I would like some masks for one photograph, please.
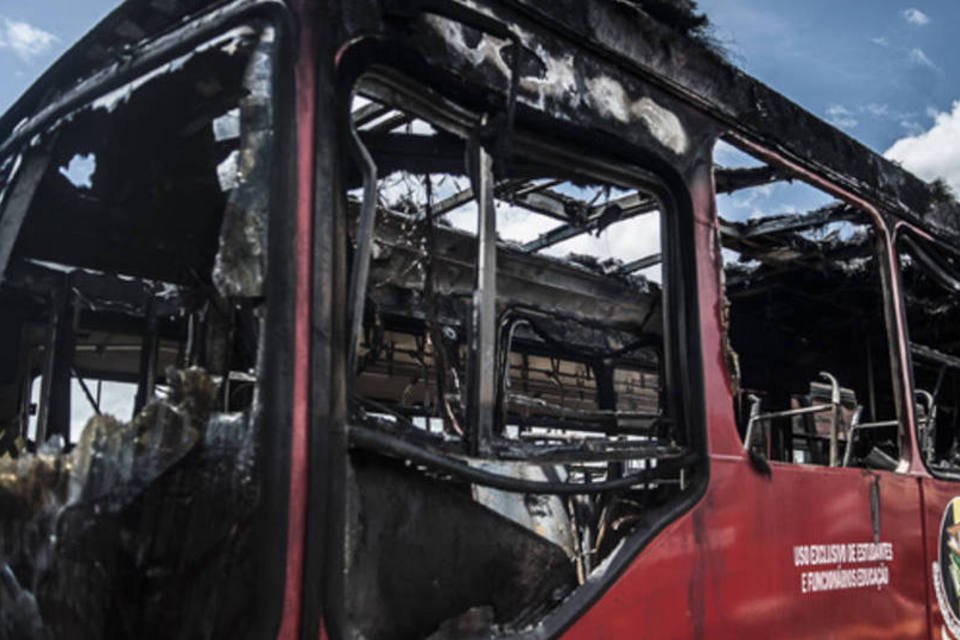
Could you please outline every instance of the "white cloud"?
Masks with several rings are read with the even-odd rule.
[[[923,126],[916,121],[920,114],[915,111],[900,111],[885,103],[878,103],[874,102],[861,105],[852,110],[840,105],[833,105],[827,109],[828,120],[836,126],[850,128],[858,125],[862,118],[867,117],[883,122],[893,123],[900,127],[906,134],[914,135],[923,131]],[[933,120],[939,112],[934,109],[931,114],[928,107],[928,116]]]
[[[721,166],[729,168],[739,168],[758,167],[765,166],[764,163],[722,140],[718,140],[714,148],[714,163]]]
[[[856,118],[854,113],[842,105],[835,104],[827,107],[826,112],[828,121],[835,126],[843,128],[854,128],[860,123]]]
[[[932,180],[936,178],[942,178],[953,188],[956,193],[960,193],[960,101],[955,101],[950,112],[938,113],[931,128],[924,132],[902,138],[892,145],[885,154],[887,158],[898,161],[906,168],[925,180]]]
[[[42,54],[48,51],[54,43],[58,41],[57,37],[50,33],[25,22],[13,20],[4,16],[0,16],[0,49],[9,49],[23,61],[29,61],[34,57]]]
[[[898,125],[910,135],[917,135],[923,131],[923,127],[917,121],[907,118],[899,119]]]
[[[889,40],[885,37],[873,37],[870,41],[878,46],[885,47],[889,46]]]
[[[592,233],[582,234],[546,249],[543,253],[557,257],[564,257],[571,253],[590,255],[602,260],[614,258],[626,263],[661,251],[659,211],[633,217],[611,225],[598,235]]]
[[[521,207],[512,205],[498,200],[496,204],[497,220],[497,233],[500,238],[517,243],[525,243],[533,240],[550,229],[561,225],[560,222],[533,213]],[[472,231],[476,231],[475,212],[472,217],[474,225]]]
[[[901,12],[902,17],[908,22],[917,26],[923,26],[929,24],[931,20],[928,15],[916,8],[908,8]]]
[[[918,48],[912,48],[907,55],[910,62],[916,65],[934,69],[938,69],[934,62],[930,59],[922,49]]]

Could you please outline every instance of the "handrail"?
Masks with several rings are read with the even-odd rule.
[[[831,386],[831,403],[762,414],[759,413],[760,399],[754,395],[747,396],[751,403],[750,416],[748,420],[747,429],[744,437],[743,450],[748,451],[752,442],[754,425],[758,422],[771,420],[776,418],[789,417],[832,411],[833,415],[830,433],[830,466],[837,466],[838,433],[840,418],[840,402],[841,396],[839,384],[836,378],[828,372],[820,372],[819,376],[828,382]]]
[[[859,419],[862,414],[863,406],[858,406],[851,421],[851,425],[849,436],[846,443],[842,465],[840,466],[848,467],[851,460],[853,443],[856,433],[863,430],[872,429],[887,428],[899,425],[898,420],[877,421],[869,423],[859,423]]]

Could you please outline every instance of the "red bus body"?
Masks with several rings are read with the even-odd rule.
[[[504,638],[955,638],[939,586],[945,512],[960,494],[960,481],[935,476],[924,462],[914,392],[905,294],[899,282],[897,236],[904,229],[949,243],[951,237],[935,222],[960,213],[957,203],[938,204],[926,185],[739,71],[686,35],[631,3],[606,0],[567,2],[469,0],[431,1],[242,0],[234,3],[174,2],[178,11],[149,13],[146,2],[129,1],[67,55],[2,119],[3,155],[29,144],[15,124],[45,113],[44,92],[55,86],[66,96],[70,83],[94,70],[79,54],[120,37],[116,24],[139,18],[147,35],[129,46],[146,55],[155,38],[195,38],[186,31],[263,21],[277,26],[283,45],[277,92],[284,116],[285,162],[277,161],[287,199],[276,209],[285,220],[292,280],[283,300],[291,312],[282,334],[287,350],[274,356],[283,372],[282,404],[287,420],[271,424],[272,456],[264,461],[261,500],[273,509],[258,550],[257,624],[248,633],[287,639],[355,637],[344,602],[353,587],[343,557],[354,540],[343,532],[351,483],[347,362],[350,237],[344,212],[351,143],[342,125],[346,96],[362,73],[379,68],[397,69],[457,104],[501,104],[512,90],[522,109],[515,118],[543,139],[554,129],[583,148],[593,135],[613,159],[627,158],[664,175],[684,220],[677,253],[685,256],[688,334],[675,338],[686,347],[684,402],[692,436],[686,445],[699,456],[695,483],[676,499],[675,513],[635,535],[636,553],[615,552],[619,565],[597,570],[559,603],[544,608],[540,621],[522,629],[501,630]],[[721,135],[772,167],[866,213],[875,223],[887,276],[884,289],[901,455],[896,470],[769,461],[764,474],[745,449],[734,407],[736,393],[727,361],[724,284],[712,149]],[[523,34],[525,47],[569,53],[545,58],[544,85],[554,72],[570,74],[577,89],[538,96],[524,83],[512,89],[481,54],[473,56],[428,28],[424,15],[472,25],[478,32]],[[588,70],[668,107],[688,137],[682,153],[670,152],[640,119],[616,111],[617,93],[586,95]],[[43,118],[23,130],[44,132]],[[411,457],[407,467],[430,464]]]

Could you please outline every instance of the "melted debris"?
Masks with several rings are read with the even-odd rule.
[[[0,533],[0,638],[199,637],[243,629],[245,601],[251,576],[248,524],[258,497],[254,473],[254,430],[248,414],[212,414],[218,388],[203,370],[168,371],[172,389],[169,401],[153,401],[131,422],[123,423],[109,415],[95,416],[87,423],[80,441],[68,454],[53,438],[36,453],[0,459],[0,509],[6,516]]]

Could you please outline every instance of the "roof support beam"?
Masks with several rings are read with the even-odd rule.
[[[355,127],[359,128],[379,118],[389,112],[391,108],[376,102],[370,102],[352,111],[351,115]]]
[[[770,166],[743,168],[728,168],[717,166],[714,171],[715,190],[717,194],[723,194],[732,193],[743,189],[752,188],[780,181],[791,180],[790,175],[782,169]]]
[[[537,238],[523,245],[522,250],[529,252],[535,252],[587,232],[595,230],[601,230],[611,224],[632,217],[658,210],[659,202],[654,198],[636,193],[599,205],[594,206],[589,209],[586,221],[582,224],[566,224],[546,232]]]
[[[637,272],[656,265],[662,262],[662,253],[655,253],[625,264],[617,270],[617,273],[625,275]]]

